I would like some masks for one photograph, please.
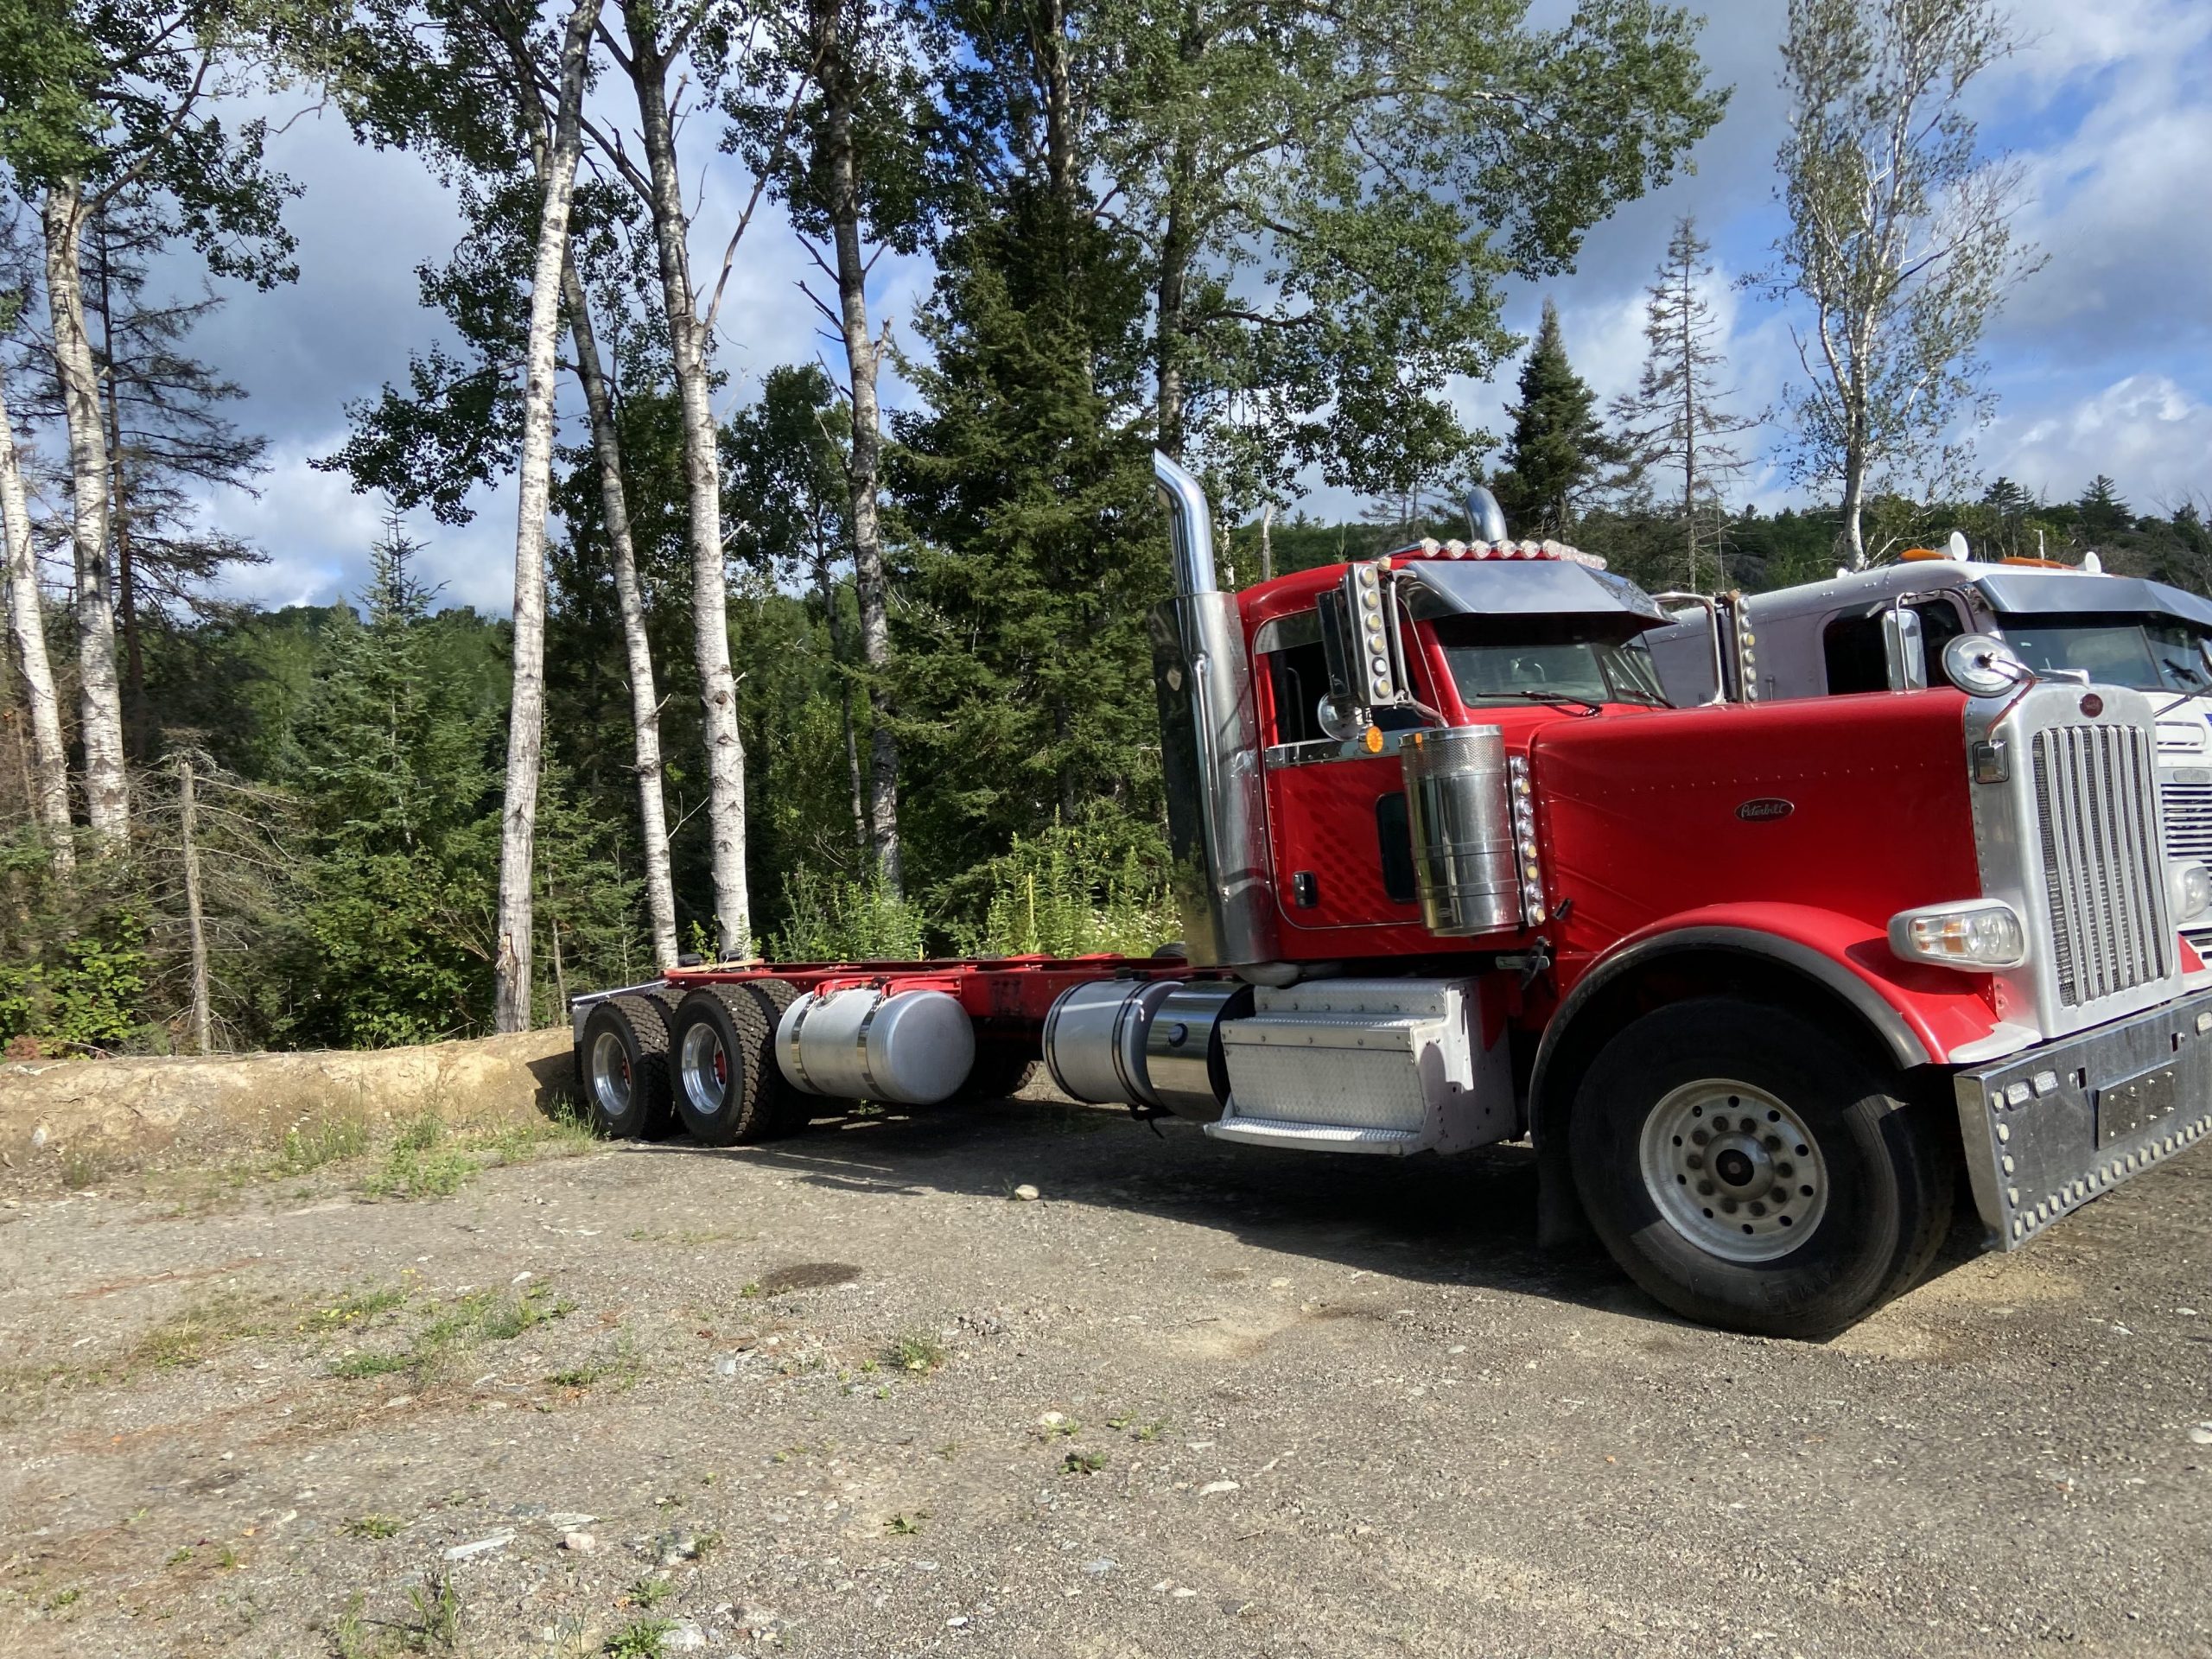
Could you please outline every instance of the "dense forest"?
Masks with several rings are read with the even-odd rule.
[[[1727,105],[1699,60],[1697,18],[1647,0],[1587,0],[1555,28],[1532,23],[1521,0],[1399,0],[1360,10],[1207,0],[1163,14],[1090,0],[708,0],[666,15],[638,0],[325,0],[272,10],[224,0],[15,0],[0,37],[0,503],[6,522],[10,649],[0,723],[0,1037],[13,1055],[398,1043],[558,1020],[568,993],[649,976],[677,954],[809,957],[1151,948],[1173,935],[1145,616],[1168,582],[1147,458],[1157,447],[1202,474],[1218,506],[1224,585],[1454,533],[1463,486],[1488,480],[1522,534],[1567,536],[1652,588],[1777,587],[1963,530],[1980,551],[2079,557],[2205,589],[2212,540],[2196,511],[2138,516],[2106,477],[2064,503],[1936,465],[1973,413],[1979,328],[2034,257],[2012,246],[1959,90],[2012,45],[1982,0],[1885,8],[1795,0],[1783,71],[1797,116],[1777,174],[1795,226],[1766,278],[1778,302],[1863,321],[1866,351],[1761,418],[1731,407],[1690,220],[1656,257],[1643,385],[1601,410],[1548,314],[1532,346],[1503,327],[1508,288],[1569,271],[1590,226],[1675,175]],[[193,260],[239,303],[298,276],[261,107],[286,95],[340,111],[359,142],[414,157],[451,190],[465,233],[421,272],[423,341],[322,465],[385,506],[366,588],[334,605],[261,610],[220,599],[222,575],[264,556],[207,508],[266,465],[249,405],[194,346],[218,290],[160,280]],[[763,200],[796,227],[823,333],[728,414],[723,292]],[[497,618],[444,602],[424,553],[507,477],[518,485],[514,607]],[[1895,122],[1917,191],[1855,232],[1872,262],[1826,249],[1839,158],[1880,156]],[[1972,258],[1924,259],[1907,244],[1947,191],[1995,214]],[[883,251],[928,257],[935,287],[894,339],[871,307]],[[1786,449],[1812,508],[1759,514],[1738,492],[1751,445]],[[752,193],[735,222],[695,226],[688,177],[711,155]],[[1518,374],[1509,434],[1472,430],[1450,387]],[[1314,523],[1297,503],[1323,486],[1375,503],[1357,523]],[[1861,95],[1904,61],[1936,64],[1898,111]],[[1892,388],[1916,375],[1944,395],[1900,404]]]

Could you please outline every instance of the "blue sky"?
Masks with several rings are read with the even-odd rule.
[[[2073,497],[2101,468],[2140,511],[2212,493],[2212,0],[2012,0],[2027,48],[1976,86],[1984,136],[2021,160],[2029,187],[2018,227],[2050,255],[2048,265],[2014,295],[1986,343],[1999,417],[1976,441],[1978,468],[2059,499]],[[450,248],[455,222],[442,194],[411,159],[359,150],[334,118],[308,117],[276,141],[276,162],[306,188],[290,218],[300,239],[301,282],[271,296],[241,295],[202,335],[202,349],[251,394],[245,418],[274,440],[262,497],[210,504],[219,521],[270,551],[270,564],[237,573],[229,592],[266,602],[324,601],[359,587],[378,507],[306,463],[343,441],[343,404],[404,375],[408,351],[433,339],[436,321],[417,308],[413,266]],[[1696,213],[1719,268],[1713,295],[1744,410],[1778,405],[1796,365],[1786,316],[1732,281],[1762,264],[1778,223],[1771,166],[1783,118],[1777,72],[1783,0],[1709,0],[1703,50],[1715,81],[1735,86],[1728,117],[1697,150],[1694,170],[1595,228],[1572,276],[1515,292],[1507,321],[1526,334],[1547,292],[1560,304],[1571,356],[1603,396],[1627,389],[1640,366],[1642,296],[1677,213]],[[748,400],[767,367],[831,349],[798,284],[811,270],[783,224],[764,207],[725,300],[720,349],[730,408]],[[504,611],[512,586],[512,497],[493,490],[470,527],[416,526],[432,543],[427,563],[450,601]],[[699,201],[695,259],[717,253],[750,183],[726,157],[691,157]],[[927,264],[886,258],[876,269],[874,308],[904,324],[928,291]],[[1492,385],[1454,389],[1471,415],[1499,431],[1514,370]],[[1787,478],[1770,463],[1746,476],[1745,491],[1770,508],[1796,499]],[[1351,499],[1323,493],[1301,505],[1322,517],[1357,511]]]

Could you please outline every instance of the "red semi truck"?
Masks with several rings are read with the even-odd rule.
[[[1573,549],[1509,541],[1493,504],[1479,501],[1482,537],[1217,591],[1207,503],[1196,480],[1156,456],[1173,534],[1176,594],[1152,619],[1181,944],[1155,957],[698,965],[573,1005],[579,1080],[603,1131],[741,1143],[792,1132],[837,1098],[906,1103],[1004,1096],[1040,1056],[1069,1096],[1197,1122],[1210,1139],[1309,1153],[1413,1155],[1532,1138],[1548,1238],[1592,1230],[1637,1284],[1688,1318],[1799,1338],[1834,1333],[1916,1281],[1950,1224],[1961,1167],[1992,1246],[2013,1250],[2075,1208],[2212,1132],[2212,976],[2179,933],[2212,911],[2212,872],[2163,859],[2152,705],[2133,690],[2042,680],[1995,639],[1970,635],[1946,651],[1954,686],[1827,700],[1669,707],[1642,639],[1675,620],[1651,597]]]

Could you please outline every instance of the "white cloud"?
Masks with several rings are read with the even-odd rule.
[[[383,507],[377,498],[353,493],[346,476],[311,467],[308,457],[331,452],[343,442],[343,432],[333,432],[313,442],[285,444],[274,450],[258,498],[233,494],[210,506],[210,518],[265,551],[267,563],[232,568],[221,586],[222,597],[273,607],[297,604],[321,605],[358,595],[367,582],[370,546],[383,535]],[[505,614],[512,607],[515,495],[511,483],[473,496],[477,517],[465,527],[438,525],[425,513],[409,516],[407,528],[425,546],[418,572],[423,581],[442,588],[435,603]]]
[[[1985,436],[1981,448],[1990,474],[2008,476],[2032,492],[2071,499],[2100,472],[2111,474],[2139,512],[2203,492],[2212,477],[2212,406],[2161,372],[2129,375],[2089,397],[2055,411],[1999,420]]]

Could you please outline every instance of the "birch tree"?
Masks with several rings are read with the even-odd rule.
[[[650,0],[623,0],[624,44],[609,46],[636,93],[642,167],[628,152],[618,134],[601,134],[602,146],[621,175],[645,199],[652,223],[664,320],[678,397],[692,575],[693,647],[702,701],[717,950],[725,959],[750,954],[753,933],[746,865],[745,756],[728,638],[727,575],[720,501],[721,485],[710,361],[714,325],[737,251],[764,187],[759,179],[725,248],[711,293],[694,287],[690,246],[690,218],[678,168],[676,133],[690,95],[687,78],[671,84],[712,9],[697,7],[672,27]]]
[[[503,1032],[526,1030],[531,1024],[532,902],[536,815],[543,739],[544,691],[545,546],[556,397],[556,349],[569,245],[569,213],[581,147],[581,114],[591,36],[600,11],[599,0],[575,0],[563,36],[557,105],[541,180],[543,197],[527,335],[515,560],[513,671],[494,961],[496,1026]]]
[[[512,324],[525,256],[520,198],[540,203],[554,137],[545,99],[559,102],[557,76],[550,85],[531,29],[533,9],[500,0],[454,0],[434,9],[431,32],[405,4],[375,10],[379,75],[353,90],[347,112],[364,137],[422,149],[459,185],[470,233],[447,267],[424,270],[423,300],[444,311],[471,353],[460,359],[438,346],[410,359],[409,385],[351,410],[355,434],[337,454],[317,463],[348,471],[359,488],[384,491],[407,505],[429,504],[445,522],[467,522],[471,488],[500,475],[521,446],[517,358],[527,331]],[[592,295],[578,269],[578,220],[587,195],[601,210],[616,193],[579,187],[560,283],[575,372],[585,396],[603,529],[620,619],[631,702],[644,884],[656,963],[671,966],[679,952],[664,786],[661,713],[628,504],[618,413],[594,322]]]
[[[752,79],[728,100],[741,148],[786,206],[810,260],[833,286],[834,303],[802,284],[841,344],[846,368],[843,389],[849,429],[843,464],[859,616],[861,663],[872,715],[865,791],[868,845],[877,875],[894,897],[904,891],[898,817],[899,753],[887,672],[890,658],[888,587],[880,512],[882,429],[878,385],[891,320],[871,326],[868,285],[876,258],[885,251],[912,255],[935,214],[928,141],[932,124],[920,13],[899,0],[808,0],[784,20],[779,80]],[[798,102],[777,95],[787,84],[798,89]]]
[[[101,847],[119,847],[129,827],[111,554],[111,465],[98,372],[86,325],[82,245],[88,221],[127,191],[163,195],[177,206],[184,233],[213,271],[267,286],[296,275],[279,211],[291,187],[264,165],[266,124],[254,119],[227,129],[212,104],[276,50],[278,29],[289,37],[312,26],[313,6],[271,15],[215,0],[188,4],[151,0],[139,6],[36,10],[14,30],[0,72],[0,155],[25,193],[39,197],[52,346],[68,442],[85,792],[88,821]]]
[[[4,529],[8,615],[18,665],[26,687],[34,744],[34,811],[48,841],[55,868],[66,872],[73,867],[67,762],[58,698],[46,639],[43,602],[37,577],[35,550],[22,469],[4,399],[0,397],[0,529]]]
[[[1980,390],[1978,342],[2007,290],[2044,263],[2012,231],[2024,179],[2016,162],[1984,154],[1965,100],[1972,83],[2018,48],[2010,22],[1993,0],[1790,0],[1782,80],[1789,100],[1789,129],[1777,161],[1790,222],[1763,283],[1772,296],[1799,304],[1807,320],[1795,333],[1805,384],[1797,395],[1796,468],[1801,480],[1840,491],[1837,560],[1856,569],[1868,563],[1862,521],[1869,493],[1897,475],[1918,474],[1932,489],[1955,477],[1964,452],[1959,426],[1985,423],[1993,405]]]
[[[1085,0],[1072,8],[1077,125],[1093,165],[1111,182],[1100,207],[1141,238],[1150,264],[1153,427],[1163,451],[1225,468],[1224,488],[1239,500],[1277,495],[1308,464],[1327,481],[1381,496],[1404,494],[1466,460],[1479,442],[1453,413],[1446,388],[1454,375],[1485,378],[1518,345],[1500,320],[1506,277],[1538,278],[1570,269],[1586,228],[1668,176],[1722,111],[1695,53],[1697,21],[1680,8],[1640,0],[1585,0],[1555,29],[1531,23],[1525,0],[1377,0],[1350,9],[1245,0],[1199,0],[1166,9]]]
[[[1647,291],[1644,331],[1648,351],[1636,390],[1616,399],[1610,412],[1622,429],[1622,444],[1635,476],[1659,471],[1679,475],[1687,589],[1700,588],[1700,549],[1710,543],[1717,585],[1726,588],[1727,575],[1719,529],[1726,515],[1720,486],[1740,474],[1745,464],[1730,440],[1758,423],[1728,410],[1724,360],[1716,341],[1718,325],[1705,291],[1713,276],[1708,244],[1698,237],[1692,216],[1678,219],[1656,278]]]

